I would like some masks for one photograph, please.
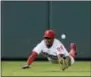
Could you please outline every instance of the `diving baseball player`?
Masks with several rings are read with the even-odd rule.
[[[47,57],[48,60],[52,63],[59,63],[60,65],[60,69],[63,70],[64,70],[70,66],[72,65],[70,64],[73,64],[75,60],[77,52],[76,51],[76,47],[75,43],[71,43],[70,46],[70,50],[69,53],[61,42],[60,40],[59,42],[59,40],[55,38],[55,32],[54,31],[50,29],[51,30],[46,30],[44,34],[43,39],[40,43],[38,43],[36,47],[34,47],[33,51],[32,49],[32,53],[28,58],[26,63],[22,68],[24,69],[29,68],[29,67],[36,58],[40,53]]]

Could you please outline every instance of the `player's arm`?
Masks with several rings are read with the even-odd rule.
[[[42,48],[42,44],[40,42],[33,50],[31,54],[28,58],[26,63],[22,68],[24,69],[29,68],[29,67],[36,58],[37,57],[40,52],[41,54]]]
[[[27,60],[26,64],[22,67],[24,69],[29,68],[29,67],[36,58],[38,56],[38,52],[37,54],[34,50]]]

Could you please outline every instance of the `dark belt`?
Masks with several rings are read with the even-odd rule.
[[[45,56],[53,59],[56,60],[58,59],[57,56],[51,55],[47,53],[43,52],[41,53]]]

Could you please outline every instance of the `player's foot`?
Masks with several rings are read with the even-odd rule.
[[[24,69],[30,68],[29,67],[29,65],[25,65],[21,68]]]
[[[76,58],[77,54],[77,50],[76,52],[77,48],[76,50],[76,44],[75,43],[71,43],[70,46],[70,50],[69,54],[74,58]]]

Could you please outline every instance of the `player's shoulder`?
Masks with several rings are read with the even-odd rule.
[[[54,41],[54,43],[58,44],[62,44],[62,43],[59,39],[55,38]]]
[[[57,42],[61,42],[59,39],[55,38],[54,41]]]
[[[37,44],[39,44],[43,45],[44,44],[44,40],[42,40]]]
[[[41,47],[43,44],[43,40],[42,40],[38,43],[37,43],[35,47]]]

